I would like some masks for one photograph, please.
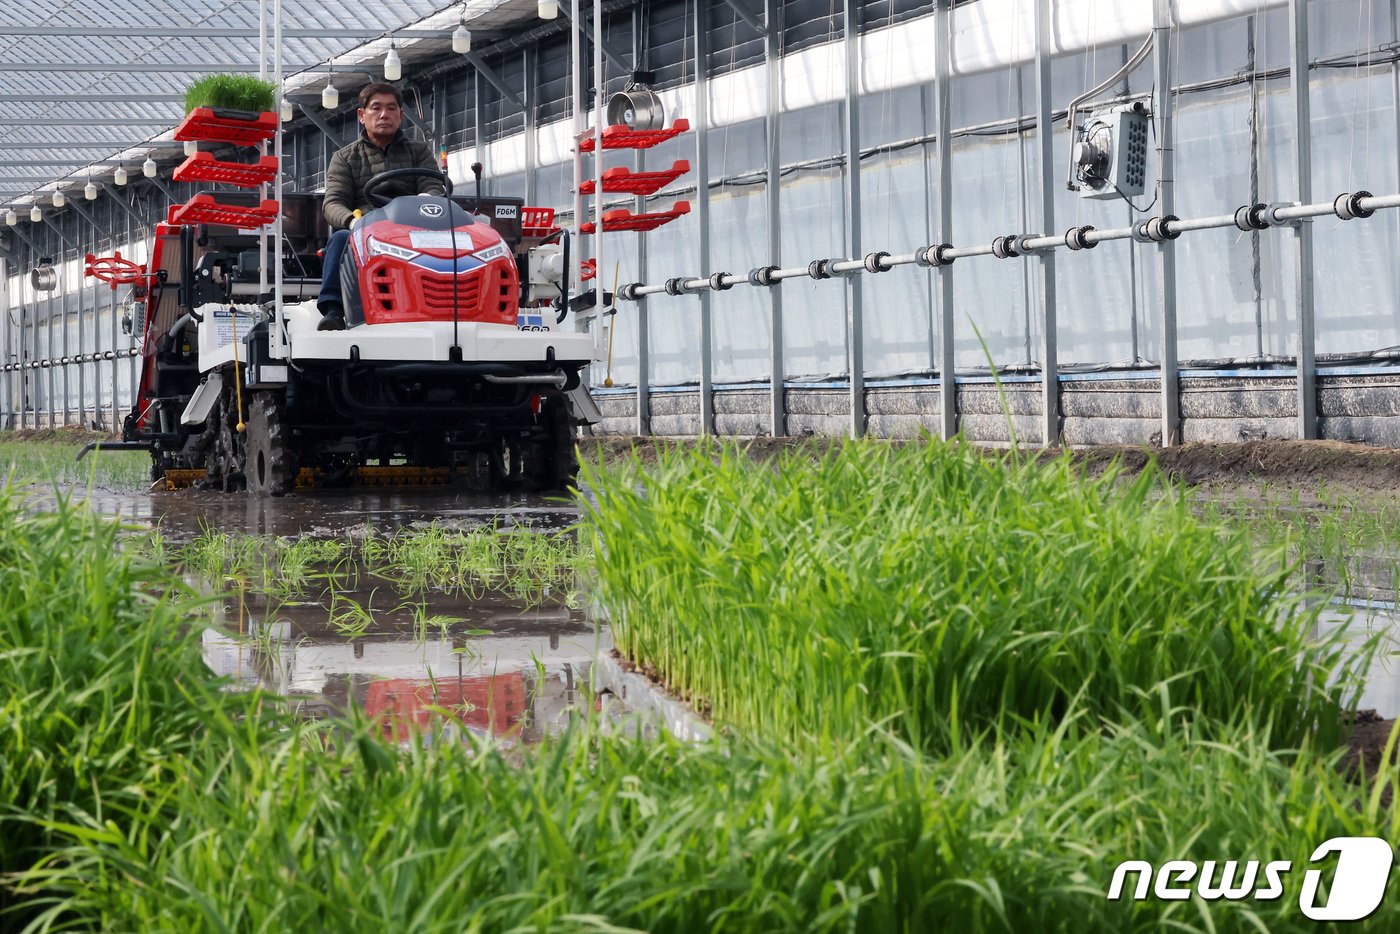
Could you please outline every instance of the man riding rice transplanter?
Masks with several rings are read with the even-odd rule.
[[[345,326],[340,273],[340,263],[357,210],[364,214],[372,207],[363,195],[365,185],[373,176],[389,170],[413,167],[439,171],[432,149],[427,143],[407,138],[402,131],[403,101],[401,92],[391,84],[373,82],[360,92],[357,115],[362,128],[359,138],[334,154],[327,168],[323,213],[333,232],[324,252],[322,285],[317,306],[323,315],[318,330],[342,330]],[[446,191],[443,183],[430,177],[394,179],[379,188],[382,193],[391,197],[418,194],[440,195]]]

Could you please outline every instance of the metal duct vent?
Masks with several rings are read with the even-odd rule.
[[[609,99],[607,106],[607,125],[625,125],[630,129],[640,131],[664,129],[664,109],[658,95],[649,88],[649,83],[654,80],[654,73],[639,71],[633,73],[631,79],[622,91],[615,94]]]
[[[57,286],[57,273],[53,266],[53,260],[49,257],[42,257],[31,272],[30,279],[32,287],[37,291],[42,292],[54,291]]]

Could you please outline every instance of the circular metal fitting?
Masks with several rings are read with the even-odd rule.
[[[1008,235],[995,238],[992,245],[992,251],[994,256],[999,259],[1005,259],[1015,257],[1020,255],[1016,249],[1019,238],[1015,235]]]
[[[1360,204],[1361,199],[1372,197],[1370,192],[1362,190],[1352,193],[1344,193],[1338,196],[1333,205],[1334,212],[1341,220],[1350,220],[1356,218],[1368,218],[1374,214],[1374,209],[1363,209]]]
[[[675,277],[667,280],[665,284],[665,290],[668,295],[678,296],[686,293],[683,287],[685,277]]]
[[[882,265],[882,261],[888,258],[891,255],[885,251],[878,251],[867,254],[864,258],[864,264],[866,271],[872,274],[889,271],[890,267]]]
[[[1259,203],[1240,207],[1235,213],[1234,220],[1235,226],[1242,231],[1260,230],[1267,229],[1268,224],[1264,216],[1268,208],[1266,204]]]
[[[762,266],[751,270],[748,274],[748,280],[751,285],[758,286],[771,286],[775,284],[771,274],[780,267],[774,266]]]
[[[637,291],[642,284],[637,282],[623,284],[618,290],[618,297],[623,300],[632,301],[638,300]]]
[[[1064,236],[1065,245],[1072,251],[1077,251],[1085,249],[1091,249],[1096,246],[1097,242],[1087,242],[1084,238],[1085,234],[1096,229],[1090,224],[1068,229]]]
[[[808,274],[811,278],[819,280],[831,278],[831,273],[829,268],[831,259],[818,259],[811,262],[808,267]]]
[[[723,272],[716,272],[709,277],[709,285],[712,291],[724,291],[732,288],[734,283],[723,283],[723,278],[730,274]]]
[[[1146,222],[1146,231],[1148,238],[1154,242],[1179,239],[1181,232],[1176,230],[1169,230],[1167,223],[1180,220],[1177,216],[1170,214],[1152,218]]]

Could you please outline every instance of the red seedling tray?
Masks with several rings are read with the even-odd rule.
[[[218,113],[213,109],[200,107],[191,111],[174,131],[174,139],[178,141],[202,141],[232,143],[242,145],[253,145],[272,138],[278,132],[279,120],[278,115],[270,111],[259,113],[252,119],[241,119]]]
[[[604,128],[602,134],[602,145],[605,150],[618,149],[648,149],[689,130],[690,126],[687,119],[677,118],[670,129],[642,131],[632,130],[624,124],[612,125]],[[590,134],[578,142],[581,152],[590,152],[595,149],[595,137]]]
[[[112,255],[99,257],[89,253],[85,255],[84,275],[108,283],[114,292],[120,285],[138,283],[154,277],[149,273],[145,264],[139,264],[122,256],[119,250]]]
[[[602,175],[603,191],[609,193],[629,193],[643,196],[653,194],[691,169],[688,160],[677,160],[670,170],[655,172],[632,172],[623,166],[605,170]],[[596,188],[595,181],[590,179],[580,184],[580,192],[584,194],[593,194]]]
[[[626,209],[622,209],[605,212],[603,216],[604,232],[631,231],[647,231],[652,230],[690,212],[689,201],[675,201],[671,211],[653,213],[633,214]],[[595,223],[587,222],[580,226],[580,234],[591,234],[595,232]]]
[[[172,206],[169,213],[169,223],[182,225],[211,224],[230,226],[242,229],[253,229],[262,227],[275,221],[280,211],[279,203],[274,200],[265,200],[257,207],[224,204],[217,201],[214,196],[207,194],[196,194],[185,205]]]
[[[531,238],[542,238],[550,235],[559,229],[553,223],[555,209],[550,207],[521,207],[521,231],[522,237]]]
[[[172,178],[178,182],[190,182],[203,181],[230,184],[238,187],[249,188],[274,181],[277,173],[278,161],[275,156],[263,156],[255,163],[233,163],[216,160],[211,152],[198,152],[188,158],[175,169]]]

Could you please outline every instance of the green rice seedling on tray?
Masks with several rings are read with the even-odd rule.
[[[719,722],[792,738],[810,733],[855,736],[873,722],[885,722],[919,747],[942,752],[955,740],[949,724],[981,726],[1060,717],[1077,694],[1090,714],[1108,721],[1163,715],[1153,687],[1170,679],[1181,710],[1208,721],[1273,722],[1275,739],[1288,744],[1319,728],[1335,735],[1340,699],[1365,657],[1346,662],[1339,640],[1312,641],[1312,611],[1283,593],[1285,576],[1260,574],[1249,541],[1239,533],[1197,517],[1152,468],[1129,480],[1113,470],[1089,479],[1065,457],[1045,464],[932,441],[899,447],[872,442],[843,444],[821,460],[792,456],[759,466],[730,446],[664,454],[655,468],[634,468],[635,482],[586,469],[596,499],[586,508],[595,539],[601,599],[612,615],[616,642],[625,656],[655,668],[671,687],[709,707]]]

